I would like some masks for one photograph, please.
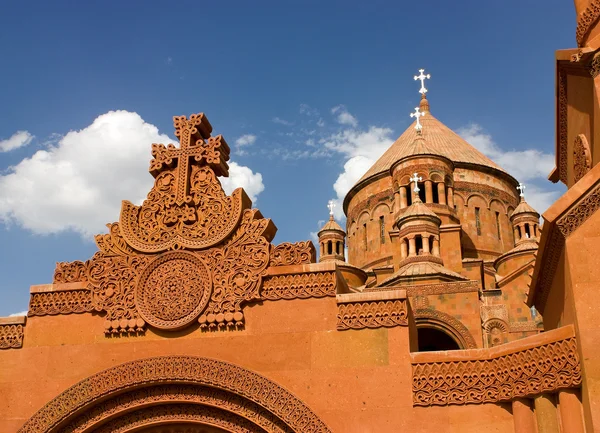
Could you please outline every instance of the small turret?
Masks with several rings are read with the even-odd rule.
[[[334,204],[330,201],[328,206],[330,210],[330,216],[329,220],[321,229],[318,233],[320,252],[319,262],[330,261],[345,261],[345,256],[344,252],[346,233],[334,219],[333,210]]]
[[[520,183],[518,188],[520,191],[520,203],[510,216],[510,220],[513,226],[515,242],[515,246],[519,245],[524,242],[539,241],[540,232],[539,231],[539,220],[540,216],[538,212],[525,201],[524,192],[525,186]]]

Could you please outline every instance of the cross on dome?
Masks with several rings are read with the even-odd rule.
[[[422,125],[420,122],[419,118],[424,116],[426,114],[425,112],[421,112],[419,107],[415,107],[415,113],[410,113],[410,118],[415,117],[416,119],[416,123],[415,128],[419,133],[422,129]]]
[[[422,177],[418,176],[419,175],[415,172],[411,178],[409,178],[409,181],[415,183],[415,186],[413,190],[417,194],[420,190],[418,186],[418,182],[423,180]]]
[[[517,188],[520,192],[520,196],[523,200],[524,198],[524,191],[526,188],[526,186],[522,183],[519,182],[519,186]]]
[[[329,200],[327,207],[328,207],[330,216],[333,217],[334,213],[335,203],[333,200]]]
[[[420,80],[421,82],[421,87],[419,91],[423,96],[427,93],[427,89],[425,88],[424,83],[425,79],[429,79],[431,78],[430,74],[424,74],[424,69],[419,69],[420,75],[418,76],[414,75],[414,80]]]

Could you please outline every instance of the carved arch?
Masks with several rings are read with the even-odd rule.
[[[500,319],[496,318],[492,318],[485,322],[483,326],[489,346],[492,347],[506,342],[506,334],[509,329],[508,324],[504,321]]]
[[[384,202],[379,202],[372,211],[371,214],[375,217],[378,213],[379,208],[381,207],[385,208],[385,209],[383,213],[388,213],[388,214],[392,212],[391,208],[388,204]]]
[[[431,181],[436,182],[444,182],[444,175],[437,172],[432,172],[429,177]]]
[[[363,210],[360,214],[357,219],[359,228],[362,224],[368,223],[367,222],[371,221],[371,215],[369,211],[367,210]],[[366,214],[366,218],[365,216]]]
[[[415,320],[418,328],[419,326],[425,327],[426,326],[443,331],[453,337],[459,345],[461,349],[467,349],[478,348],[473,337],[465,325],[451,315],[432,309],[417,309],[415,312]]]
[[[54,433],[88,431],[104,425],[108,419],[115,425],[123,425],[137,428],[136,419],[145,420],[149,408],[157,409],[152,411],[158,418],[148,422],[161,422],[160,413],[169,422],[210,423],[208,418],[220,420],[227,431],[242,432],[331,432],[328,428],[310,408],[285,389],[263,376],[227,362],[206,358],[187,356],[171,356],[144,359],[128,362],[95,374],[69,388],[48,403],[29,419],[18,432],[23,433]],[[108,431],[120,431],[116,428]]]
[[[502,201],[495,198],[492,198],[489,203],[488,208],[491,209],[492,209],[492,205],[495,203],[497,203],[505,216],[507,214],[507,210],[506,206]]]
[[[479,197],[483,202],[488,209],[489,209],[489,203],[488,199],[481,194],[479,193],[472,193],[466,198],[465,205],[467,208],[472,198],[477,197]]]

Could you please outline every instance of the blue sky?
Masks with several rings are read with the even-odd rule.
[[[153,180],[147,172],[151,141],[174,139],[171,116],[203,112],[232,147],[233,184],[246,186],[264,215],[273,219],[279,230],[274,242],[308,240],[327,216],[327,200],[341,198],[349,186],[410,124],[409,114],[419,101],[418,85],[412,78],[422,67],[433,76],[427,84],[432,114],[460,133],[528,185],[528,200],[539,208],[549,205],[563,190],[544,180],[554,163],[554,50],[575,46],[575,14],[572,2],[559,0],[449,1],[435,0],[424,2],[343,1],[201,2],[5,2],[0,11],[0,316],[26,310],[30,285],[51,283],[55,262],[89,258],[96,250],[91,234],[103,231],[103,224],[117,220],[121,199],[141,200]]]

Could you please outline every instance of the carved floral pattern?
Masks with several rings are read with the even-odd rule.
[[[290,243],[286,242],[272,247],[271,251],[270,266],[282,266],[300,264],[307,264],[316,262],[316,251],[312,241],[302,241],[304,242]]]
[[[401,300],[371,301],[360,302],[342,303],[338,304],[337,326],[337,330],[389,327],[400,326],[408,326],[408,321],[407,300]]]
[[[261,292],[261,298],[269,300],[290,299],[304,299],[313,297],[317,298],[336,295],[336,275],[334,270],[329,272],[318,272],[299,274],[274,276],[270,276],[265,278]]]
[[[518,397],[523,397],[565,388],[577,387],[581,382],[581,374],[575,337],[562,340],[513,353],[498,356],[491,359],[417,363],[413,363],[413,406],[423,406],[478,403],[506,401]]]
[[[597,21],[600,16],[600,1],[596,0],[591,0],[587,8],[579,16],[577,20],[576,37],[577,42],[579,47],[583,46],[584,39],[593,24]]]
[[[567,74],[563,71],[559,69],[557,78],[558,90],[557,112],[558,134],[558,162],[559,178],[563,183],[567,184],[567,174],[568,170],[567,165],[567,113],[568,108],[567,101]]]
[[[272,414],[283,422],[294,432],[313,433],[330,431],[324,423],[300,400],[283,388],[263,376],[226,362],[205,358],[182,356],[170,356],[131,361],[96,374],[71,387],[49,402],[24,424],[18,433],[54,433],[59,425],[65,425],[97,403],[127,391],[166,382],[215,388],[225,392],[235,394],[253,402]]]
[[[0,349],[18,348],[22,347],[24,326],[21,324],[0,324]]]
[[[578,182],[592,167],[590,148],[585,135],[579,134],[575,139],[573,147],[573,169],[574,183]]]
[[[86,289],[81,290],[72,290],[48,292],[32,293],[30,298],[28,316],[36,316],[79,313],[90,312],[94,311],[94,307],[92,300],[91,292]]]
[[[573,207],[563,216],[557,221],[557,225],[560,231],[565,238],[571,234],[589,218],[593,214],[600,208],[600,183],[593,188],[591,192],[587,194]]]

